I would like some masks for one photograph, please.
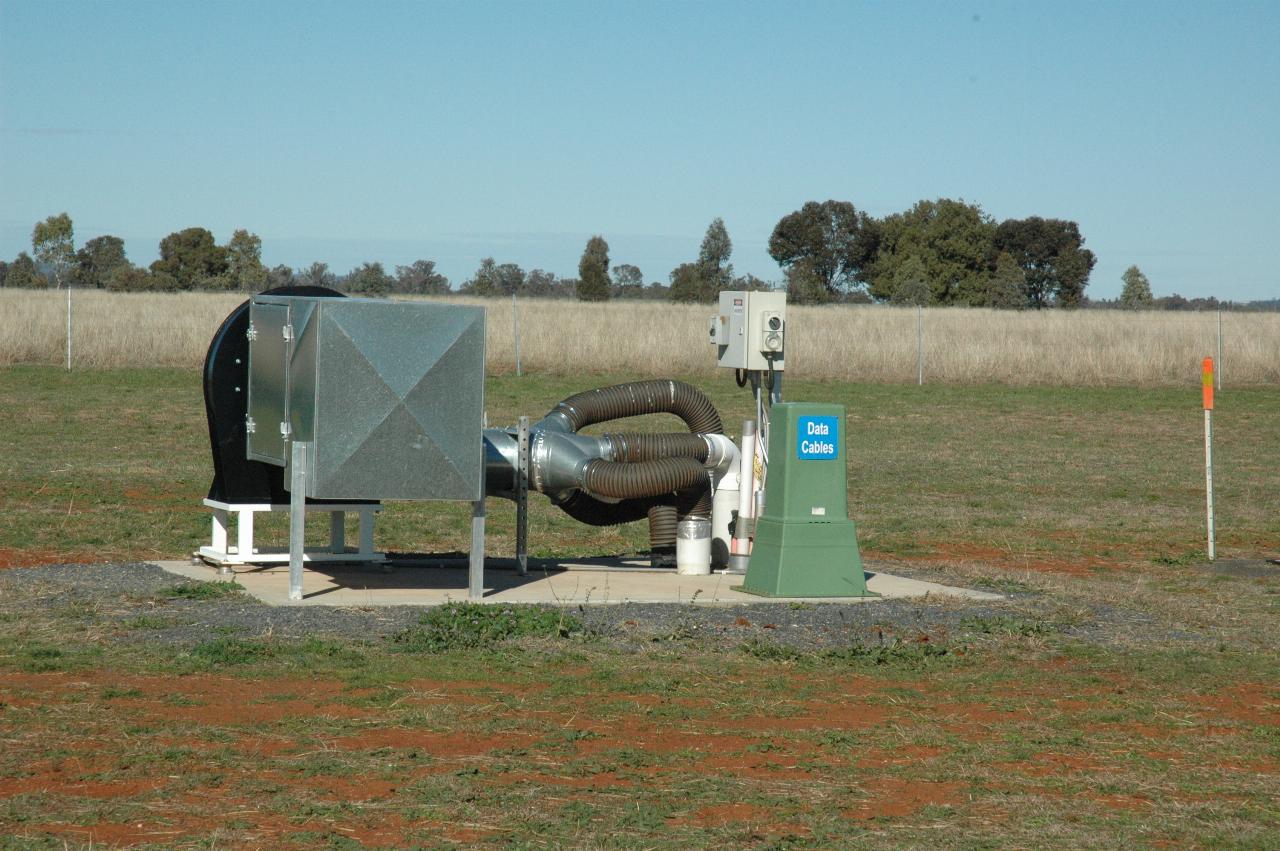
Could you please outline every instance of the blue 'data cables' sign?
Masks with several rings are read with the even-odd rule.
[[[837,449],[839,438],[839,418],[835,416],[799,416],[797,426],[797,458],[803,460],[833,460],[837,458]]]

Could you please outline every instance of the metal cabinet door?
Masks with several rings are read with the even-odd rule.
[[[288,414],[289,307],[284,304],[267,304],[252,302],[250,309],[250,331],[247,454],[248,459],[281,465],[286,463],[288,448],[286,437]]]

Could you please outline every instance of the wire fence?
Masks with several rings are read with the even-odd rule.
[[[1280,386],[1280,313],[1143,311],[1001,311],[982,309],[845,305],[788,308],[786,368],[790,378],[882,383],[1140,386],[1173,386],[1195,381],[1203,357],[1217,358],[1219,380],[1226,386]],[[716,351],[707,341],[706,327],[716,306],[644,302],[585,303],[538,299],[454,299],[447,302],[483,305],[487,311],[487,358],[490,373],[530,373],[552,374],[621,373],[652,375],[713,373]],[[133,294],[75,291],[73,368],[114,368],[149,366],[200,367],[215,329],[246,296],[229,293]],[[64,363],[67,348],[66,293],[0,289],[0,365]]]

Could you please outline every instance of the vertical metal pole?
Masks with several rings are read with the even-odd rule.
[[[469,564],[468,585],[468,598],[474,600],[482,599],[484,591],[485,503],[484,496],[472,503],[472,535]]]
[[[337,554],[341,554],[345,553],[345,511],[330,511],[330,534],[331,552]]]
[[[922,305],[917,305],[917,381],[919,387],[923,385],[924,358],[923,345],[923,324],[922,317],[923,309]]]
[[[528,535],[528,489],[529,467],[529,417],[521,416],[518,421],[518,452],[516,501],[517,506],[516,553],[518,574],[525,577],[528,573],[527,539]]]
[[[66,338],[66,368],[69,372],[72,367],[72,290],[69,284],[66,291],[67,299]]]
[[[1208,558],[1211,563],[1216,558],[1215,545],[1215,530],[1213,484],[1212,435],[1212,409],[1206,409],[1204,413],[1205,421],[1205,449],[1206,483],[1207,531],[1207,548]]]
[[[513,291],[512,296],[513,330],[515,362],[515,368],[517,377],[521,376],[520,334],[519,329],[517,301],[516,295]]]
[[[300,601],[302,598],[304,549],[305,539],[305,496],[307,472],[307,442],[293,440],[291,453],[290,506],[289,566],[289,600]]]
[[[1216,389],[1221,390],[1222,382],[1223,339],[1222,310],[1218,307],[1217,316],[1217,350],[1216,373]]]

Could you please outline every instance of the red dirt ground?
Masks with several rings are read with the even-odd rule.
[[[19,567],[28,567],[52,564],[72,564],[87,563],[101,560],[102,556],[78,551],[62,551],[45,549],[15,548],[0,547],[0,569]]]

